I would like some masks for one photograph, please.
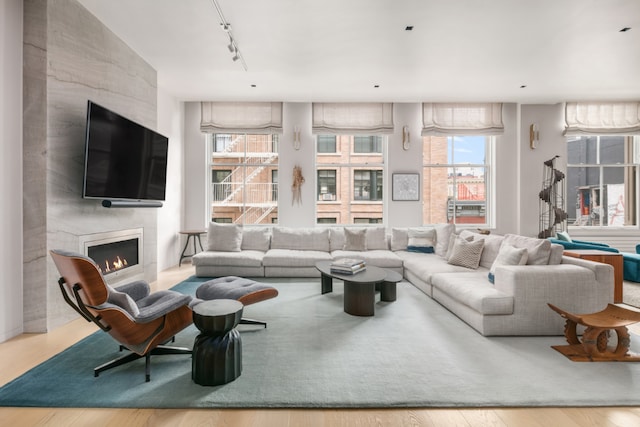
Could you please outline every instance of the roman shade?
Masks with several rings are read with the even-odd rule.
[[[393,103],[312,103],[313,119],[313,134],[365,134],[369,135],[380,134],[390,134],[394,132],[393,113]]]
[[[471,135],[501,135],[504,131],[504,127],[502,119],[502,103],[423,103],[423,123],[422,136]]]
[[[640,102],[567,102],[565,106],[565,129],[563,134],[567,136],[590,135],[636,135],[640,134]]]
[[[261,134],[279,134],[283,132],[282,121],[282,102],[201,102],[201,131],[205,133],[238,133]]]

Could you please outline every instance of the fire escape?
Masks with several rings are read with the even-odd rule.
[[[232,206],[242,209],[242,213],[234,221],[235,223],[254,224],[260,223],[277,208],[277,184],[269,182],[263,182],[259,178],[264,170],[278,158],[278,154],[274,152],[260,151],[249,151],[241,153],[245,160],[242,166],[235,166],[231,173],[220,182],[213,184],[214,206]],[[224,150],[213,154],[217,158],[236,158],[241,155],[235,149],[238,143],[243,138],[239,137],[225,146]],[[245,177],[246,171],[250,172]]]

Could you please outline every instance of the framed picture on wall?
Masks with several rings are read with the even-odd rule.
[[[420,181],[418,173],[394,173],[392,176],[392,201],[420,201]]]

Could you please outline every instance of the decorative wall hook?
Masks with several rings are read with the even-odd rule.
[[[402,146],[404,150],[408,150],[410,145],[410,134],[408,126],[403,126],[402,131]]]
[[[294,128],[293,137],[293,141],[294,149],[299,151],[301,143],[300,136],[300,131],[299,127],[295,126]]]

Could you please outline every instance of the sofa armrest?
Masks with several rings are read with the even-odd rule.
[[[563,256],[562,260],[562,264],[580,266],[593,271],[596,281],[605,285],[610,285],[613,290],[614,282],[614,268],[610,265],[579,258]]]
[[[603,270],[599,272],[602,280],[597,280],[599,266],[594,269],[566,263],[566,264],[539,266],[496,266],[494,285],[496,289],[514,297],[514,310],[528,310],[533,305],[545,304],[550,302],[562,308],[580,310],[577,312],[588,312],[604,308],[608,302],[613,302],[613,266],[601,264]]]

